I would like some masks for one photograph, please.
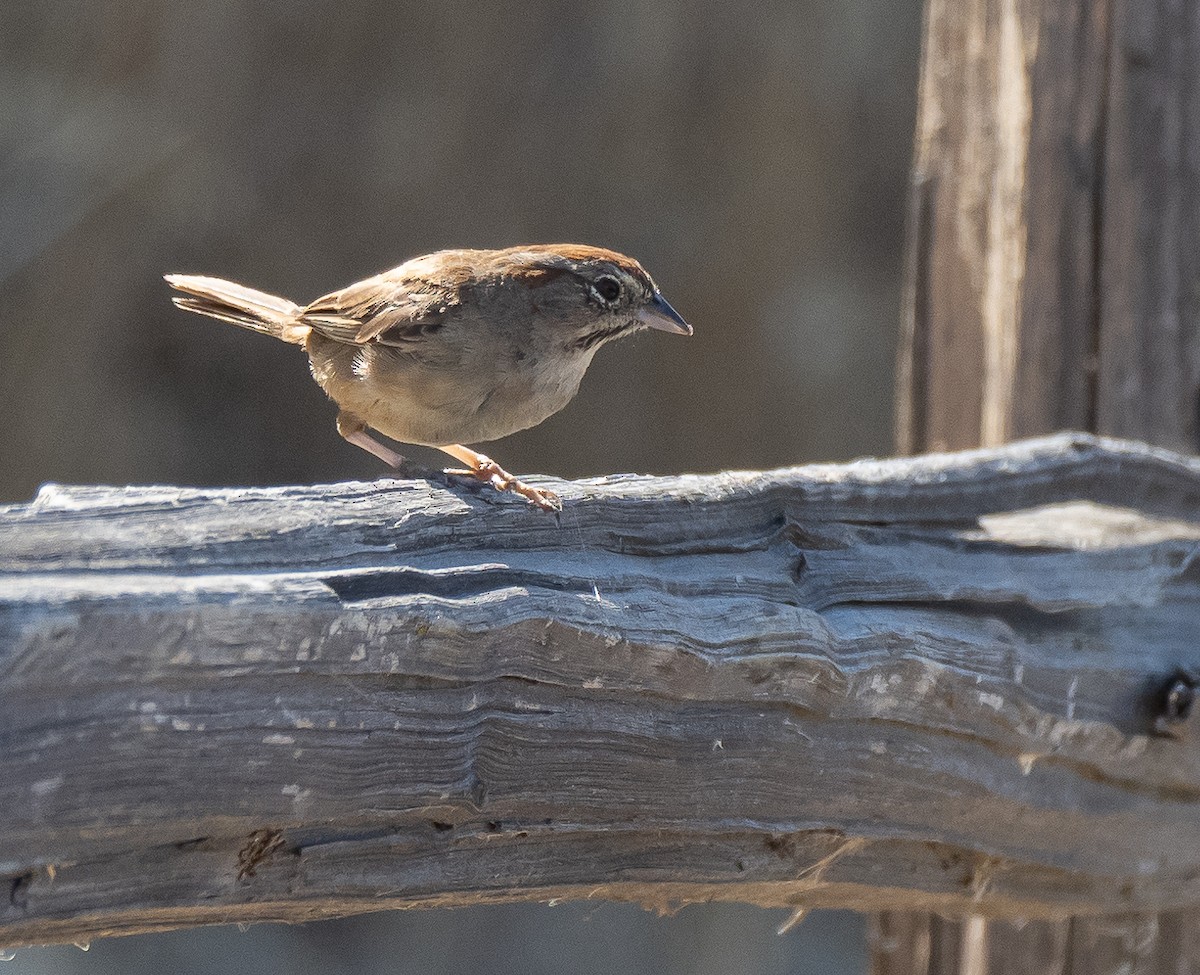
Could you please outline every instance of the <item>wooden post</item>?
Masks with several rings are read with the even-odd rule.
[[[1126,909],[1159,910],[1200,901],[1200,711],[1183,668],[1200,668],[1200,460],[1127,443],[1064,435],[987,451],[771,472],[553,483],[566,508],[553,517],[517,499],[414,481],[271,489],[45,488],[31,505],[0,506],[0,948],[209,923],[310,919],[384,908],[573,898],[633,900],[665,911],[692,901],[726,900],[784,908],[915,909],[1043,919]]]
[[[1127,0],[928,0],[910,209],[905,332],[900,362],[897,443],[902,452],[999,444],[1015,438],[1069,427],[1133,437],[1194,453],[1200,443],[1200,8],[1195,3]],[[875,975],[1041,973],[1172,972],[1200,963],[1197,914],[1173,914],[1021,926],[943,921],[931,915],[878,918],[874,933]]]

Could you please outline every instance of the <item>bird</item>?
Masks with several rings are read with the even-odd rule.
[[[372,434],[380,434],[398,443],[434,447],[466,466],[445,472],[474,478],[501,492],[514,492],[542,510],[561,510],[561,501],[552,491],[528,485],[467,444],[487,442],[536,425],[565,406],[576,394],[586,369],[600,346],[648,328],[681,335],[694,333],[637,260],[605,248],[578,244],[539,244],[496,249],[450,249],[420,256],[303,305],[217,277],[173,273],[164,275],[176,306],[305,348],[313,378],[339,409],[335,426],[342,437],[396,469],[405,459]]]

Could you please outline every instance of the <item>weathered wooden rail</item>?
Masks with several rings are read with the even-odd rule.
[[[510,499],[415,481],[273,489],[45,488],[31,504],[0,507],[0,892],[0,947],[216,922],[307,919],[395,907],[585,897],[633,900],[660,908],[712,898],[778,906],[912,907],[1004,917],[1058,917],[1200,904],[1200,775],[1189,668],[1200,670],[1200,461],[1130,443],[1069,434],[988,451],[767,472],[662,478],[628,477],[554,485],[567,503],[557,518]]]

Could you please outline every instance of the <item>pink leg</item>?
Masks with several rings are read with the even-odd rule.
[[[398,468],[404,461],[403,456],[392,450],[366,433],[366,424],[352,413],[340,412],[337,419],[337,428],[340,435],[348,442],[369,452],[393,468]]]
[[[454,444],[437,448],[467,465],[467,470],[448,470],[446,473],[473,477],[488,484],[498,491],[511,491],[525,498],[538,507],[548,511],[562,511],[562,505],[558,496],[548,490],[536,488],[525,484],[499,466],[496,462],[484,455],[465,446]]]

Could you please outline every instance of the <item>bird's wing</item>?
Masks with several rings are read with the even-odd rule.
[[[447,312],[458,303],[457,289],[436,284],[421,276],[408,273],[402,267],[362,281],[317,299],[303,309],[300,320],[327,337],[349,344],[378,344],[413,351],[421,339],[443,327]]]

